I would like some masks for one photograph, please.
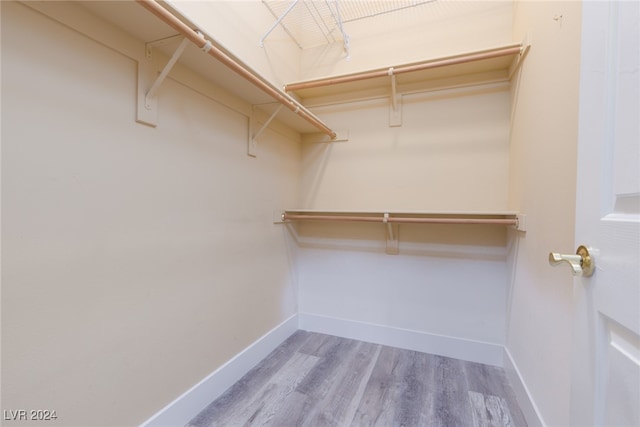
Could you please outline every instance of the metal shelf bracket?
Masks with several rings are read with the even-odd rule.
[[[399,252],[399,241],[398,237],[399,231],[399,224],[393,224],[389,222],[389,213],[384,213],[383,218],[383,223],[386,224],[386,253],[392,255],[397,255]]]
[[[139,61],[138,68],[138,97],[137,122],[155,127],[157,124],[157,93],[160,87],[190,42],[187,38],[183,38],[181,42],[163,69],[157,77],[154,76],[152,48],[154,43],[147,43],[145,47],[145,53],[144,58]]]
[[[397,93],[397,87],[396,76],[394,73],[394,68],[392,67],[387,71],[390,77],[391,87],[390,103],[389,118],[389,127],[398,127],[402,125],[402,94]]]
[[[299,0],[293,0],[292,2],[281,16],[280,15],[277,19],[259,41],[259,46],[264,48],[264,41],[267,37],[283,20],[291,11],[295,7]],[[299,47],[302,47],[296,41]],[[287,32],[288,34],[288,29]]]
[[[509,69],[509,73],[508,76],[510,80],[516,72],[517,72],[526,56],[527,56],[531,47],[531,33],[527,33],[521,45],[520,53],[514,60]]]
[[[254,124],[255,120],[255,114],[252,114],[249,121],[249,132],[248,151],[248,155],[252,157],[256,157],[257,139],[268,126],[281,110],[284,105],[280,104],[267,120],[263,124],[257,132],[253,133]],[[253,107],[254,111],[255,111],[255,106]]]

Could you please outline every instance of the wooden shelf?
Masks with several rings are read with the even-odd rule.
[[[137,59],[130,51],[132,44],[126,40],[134,40],[145,43],[153,43],[153,50],[170,58],[180,43],[182,37],[175,37],[179,33],[135,1],[80,1],[71,3],[49,2],[27,2],[26,5],[35,9],[103,44]],[[220,61],[205,53],[191,42],[179,57],[178,63],[221,90],[217,91],[224,97],[235,97],[230,106],[250,115],[254,105],[266,118],[276,111],[280,103]],[[288,108],[281,108],[275,118],[299,133],[315,133],[319,129]],[[193,30],[198,26],[168,3],[161,3],[169,12]],[[261,80],[266,80],[223,47],[214,43],[215,47],[243,65]],[[216,40],[205,30],[199,30],[207,40]],[[291,98],[278,87],[266,82],[285,97]],[[145,57],[144,48],[140,48],[140,56]],[[114,28],[123,31],[126,35],[117,33]],[[97,24],[96,17],[103,23]]]
[[[412,223],[461,224],[512,225],[517,229],[522,230],[524,225],[523,220],[523,215],[517,212],[511,211],[479,212],[455,211],[337,211],[319,210],[287,209],[276,214],[273,222],[298,221],[302,220],[325,221],[360,222],[387,223],[393,224]]]
[[[426,60],[418,62],[397,65],[350,74],[337,75],[324,78],[296,82],[285,85],[285,90],[293,94],[305,103],[313,103],[316,98],[333,98],[349,99],[352,95],[364,92],[389,96],[392,76],[395,80],[395,91],[402,93],[456,86],[508,80],[528,51],[529,44],[511,44],[493,48]]]
[[[342,98],[359,91],[377,92],[388,96],[390,81],[389,69],[394,69],[395,92],[402,93],[422,88],[430,88],[488,81],[507,80],[526,53],[528,45],[515,44],[428,60],[416,63],[404,64],[366,72],[382,73],[380,76],[363,80],[358,77],[361,73],[330,77],[322,80],[330,83],[319,86],[298,88],[302,85],[318,82],[314,80],[289,84],[291,97],[244,64],[247,69],[274,89],[280,95],[284,96],[301,108],[282,108],[275,113],[280,103],[220,61],[204,53],[194,45],[190,44],[179,57],[178,62],[215,86],[251,106],[255,106],[266,117],[275,114],[276,119],[300,133],[317,133],[320,129],[299,115],[309,99],[337,96]],[[26,4],[110,47],[114,47],[113,39],[120,39],[114,44],[122,44],[123,37],[105,29],[109,25],[119,29],[136,40],[146,43],[153,43],[153,49],[168,57],[172,56],[180,42],[177,31],[134,1],[80,1],[70,3],[48,2],[27,2]],[[197,25],[168,3],[161,3],[171,14],[189,28],[196,29]],[[205,39],[214,41],[215,47],[239,63],[243,62],[222,46],[215,43],[215,37],[200,29]],[[86,19],[91,15],[100,19],[107,25],[95,25],[95,19]],[[349,82],[333,83],[348,77]],[[359,79],[351,80],[355,75]]]
[[[354,222],[379,223],[386,227],[386,253],[391,254],[398,254],[399,248],[398,232],[400,224],[439,224],[461,226],[471,225],[494,226],[510,226],[520,231],[525,231],[525,215],[515,212],[508,211],[490,212],[472,212],[424,211],[420,212],[414,211],[335,211],[290,209],[274,213],[274,223],[285,223],[302,221],[325,222]]]

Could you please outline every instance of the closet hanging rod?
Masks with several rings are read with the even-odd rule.
[[[286,94],[281,92],[262,78],[257,75],[246,66],[231,57],[202,35],[195,31],[162,6],[155,0],[135,0],[140,4],[171,27],[183,35],[198,47],[218,60],[235,72],[282,104],[325,134],[329,136],[333,139],[336,137],[336,133],[302,105]]]
[[[306,220],[317,221],[361,222],[389,223],[436,224],[469,224],[492,225],[506,225],[517,226],[519,221],[515,218],[478,218],[480,217],[458,218],[430,217],[406,217],[382,216],[333,215],[318,215],[292,214],[284,212],[282,215],[282,221],[302,221]]]
[[[446,58],[424,61],[424,62],[368,71],[346,75],[326,78],[290,84],[284,86],[284,90],[288,92],[298,90],[351,82],[383,77],[419,71],[446,66],[462,64],[477,61],[522,53],[522,45],[518,44],[499,48],[487,51],[473,53]]]

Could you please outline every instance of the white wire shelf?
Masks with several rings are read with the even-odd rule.
[[[326,44],[341,42],[345,43],[345,48],[348,49],[348,37],[342,25],[351,22],[426,4],[437,0],[388,0],[380,1],[372,0],[368,1],[340,0],[293,0],[289,1],[277,0],[262,0],[263,4],[267,7],[276,20],[274,27],[279,25],[300,48],[304,49]],[[267,37],[270,31],[263,37],[262,42]]]

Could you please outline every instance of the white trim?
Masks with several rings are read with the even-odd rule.
[[[424,332],[344,319],[335,318],[306,313],[299,313],[299,328],[304,330],[332,335],[405,349],[439,355],[458,359],[501,367],[503,366],[503,345],[470,340],[448,336],[432,334]]]
[[[524,416],[528,426],[532,427],[541,426],[546,426],[542,417],[528,389],[516,364],[506,346],[504,349],[504,369],[507,379],[513,390],[521,410]]]
[[[177,426],[186,424],[210,403],[224,393],[227,389],[241,378],[290,336],[298,330],[298,315],[295,314],[267,333],[183,394],[142,424],[141,427]]]

